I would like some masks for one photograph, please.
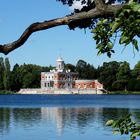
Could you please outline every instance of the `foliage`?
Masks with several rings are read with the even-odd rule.
[[[22,86],[21,80],[20,79],[21,75],[20,70],[20,66],[17,64],[15,64],[12,71],[11,72],[11,89],[12,91],[16,91],[20,90],[20,89]]]
[[[127,117],[114,121],[116,120],[108,120],[106,123],[107,126],[111,126],[114,130],[113,129],[113,133],[117,134],[115,133],[120,133],[122,135],[128,135],[129,133],[130,137],[130,140],[136,140],[136,137],[140,136],[140,125],[137,125],[136,122],[135,122],[131,119],[131,115],[130,114],[126,116]]]
[[[128,83],[127,88],[129,91],[140,91],[140,80],[138,79],[130,79]]]
[[[94,35],[93,37],[96,41],[97,46],[96,47],[99,51],[98,50],[98,55],[103,53],[107,53],[108,57],[111,57],[111,54],[114,53],[113,47],[115,44],[116,39],[118,35],[117,34],[118,32],[120,36],[119,38],[119,42],[120,44],[124,44],[126,46],[130,44],[132,44],[134,48],[138,51],[139,51],[137,38],[135,37],[140,37],[140,4],[139,4],[135,2],[130,2],[129,5],[123,7],[121,10],[117,11],[115,19],[111,18],[103,19],[99,19],[95,27],[92,31],[92,32]]]
[[[0,94],[15,94],[15,92],[13,91],[4,90],[0,90]]]
[[[79,75],[80,80],[81,79],[96,79],[97,77],[97,71],[94,67],[94,66],[89,64],[83,60],[79,60],[76,65],[76,67],[75,71],[77,71]]]
[[[70,68],[71,72],[75,72],[76,67],[74,65],[70,64],[65,64],[65,69],[68,70],[69,70]]]
[[[105,53],[107,53],[107,57],[111,57],[112,53],[115,53],[114,48],[113,48],[115,44],[117,38],[119,38],[119,44],[123,44],[125,46],[132,44],[133,48],[138,51],[139,51],[137,37],[140,37],[140,1],[138,0],[110,0],[106,1],[104,0],[102,1],[108,5],[111,4],[119,3],[121,4],[129,2],[128,4],[123,6],[120,10],[116,11],[116,13],[114,17],[110,17],[109,15],[102,17],[98,17],[94,19],[87,19],[77,20],[70,23],[69,26],[70,29],[74,29],[77,27],[81,28],[79,29],[87,28],[92,29],[93,37],[93,38],[96,42],[96,47],[98,50],[98,55]],[[95,2],[91,0],[81,0],[83,1],[77,0],[56,0],[62,2],[64,5],[73,6],[74,2],[79,1],[83,7],[80,9],[76,9],[78,8],[74,7],[74,12],[71,14],[79,13],[83,11],[87,12],[88,11],[94,8],[95,8]]]
[[[50,69],[49,69],[39,66],[31,64],[23,64],[25,65],[21,65],[18,69],[19,77],[18,82],[19,80],[19,85],[21,85],[21,88],[39,88],[40,86],[40,76],[41,72],[45,70],[45,69],[49,71]],[[51,66],[49,67],[51,68]]]
[[[1,56],[0,59],[0,90],[4,90],[3,76],[4,74],[4,60]]]
[[[92,32],[94,35],[93,37],[96,42],[96,46],[97,44],[96,48],[100,51],[98,51],[98,55],[102,54],[103,53],[107,53],[108,57],[111,57],[111,53],[114,53],[114,50],[112,49],[113,47],[113,43],[111,39],[112,35],[111,33],[110,35],[111,29],[110,25],[111,23],[111,18],[110,20],[106,19],[99,19],[98,24],[97,22],[96,26],[92,31]]]
[[[126,81],[123,80],[119,81],[120,80],[113,82],[112,87],[112,89],[117,91],[120,90],[125,90]]]
[[[140,79],[140,61],[138,61],[138,62],[135,66],[132,73],[132,76],[137,79]]]
[[[7,58],[5,58],[5,61],[1,56],[0,59],[0,90],[12,90],[10,89],[11,79],[10,64],[9,59]]]
[[[98,74],[99,72],[98,78],[101,83],[103,83],[105,89],[110,90],[114,90],[112,88],[112,84],[115,80],[116,82],[116,75],[118,71],[118,69],[120,65],[120,63],[115,61],[110,62],[106,63],[108,62],[104,62],[102,66],[98,68]]]
[[[4,72],[4,77],[3,78],[4,82],[3,80],[4,88],[4,89],[9,90],[10,90],[10,83],[11,85],[10,81],[11,83],[11,78],[10,67],[10,63],[8,58],[5,58]]]
[[[117,36],[119,39],[119,44],[124,44],[122,45],[127,46],[131,43],[135,50],[139,51],[137,37],[140,37],[140,1],[138,0],[129,0],[129,2],[128,4],[123,6],[120,10],[116,11],[116,15],[114,17],[110,17],[109,15],[105,17],[105,16],[101,18],[98,17],[94,19],[84,19],[77,21],[79,20],[70,23],[69,26],[70,29],[74,29],[77,27],[84,29],[82,28],[87,28],[92,29],[93,37],[93,38],[96,42],[96,47],[98,50],[98,55],[105,53],[107,53],[108,58],[109,57],[115,52],[113,48],[115,44]],[[71,14],[73,14],[78,13],[84,11],[88,11],[94,8],[95,8],[95,2],[91,0],[83,0],[81,1],[77,0],[83,6],[81,9],[77,9],[75,6],[74,13]],[[105,1],[106,0],[102,1],[108,5],[117,3],[119,2],[120,4],[128,2],[128,0],[111,0]],[[73,6],[74,2],[77,2],[74,0],[58,0],[56,1],[61,1],[64,5],[66,4],[69,6]],[[119,37],[118,35],[119,33]]]
[[[121,63],[119,68],[118,71],[117,75],[116,76],[117,80],[124,80],[128,81],[130,76],[130,70],[129,63],[125,61]]]

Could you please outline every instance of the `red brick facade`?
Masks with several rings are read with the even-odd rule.
[[[42,72],[41,75],[41,88],[46,89],[53,88],[60,89],[58,88],[68,89],[72,88],[81,89],[102,89],[103,87],[103,85],[96,80],[78,80],[78,73],[74,72],[70,72],[70,70],[64,70],[64,62],[62,58],[58,58],[57,61],[56,69],[53,70],[49,72]]]
[[[75,83],[75,88],[82,89],[96,89],[94,88],[102,89],[103,87],[103,85],[96,80],[76,80]]]

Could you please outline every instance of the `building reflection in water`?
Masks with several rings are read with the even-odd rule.
[[[100,108],[88,107],[90,108],[85,107],[69,108],[70,107],[65,108],[61,107],[62,108],[56,107],[45,107],[43,108],[0,108],[0,135],[7,134],[10,130],[12,126],[13,125],[18,127],[22,126],[24,129],[29,128],[31,128],[37,125],[43,124],[45,126],[49,127],[49,125],[53,125],[58,135],[62,135],[64,131],[65,128],[74,128],[78,129],[83,133],[85,132],[87,127],[104,127],[105,122],[109,119],[116,119],[121,117],[119,116],[123,116],[128,113],[132,112],[137,120],[140,120],[139,116],[140,114],[140,110],[119,109],[113,108]]]

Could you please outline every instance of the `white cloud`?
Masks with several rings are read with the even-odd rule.
[[[77,9],[81,10],[82,8],[82,7],[87,5],[87,3],[83,4],[82,6],[81,1],[83,0],[76,1],[78,0],[74,0],[73,4],[70,8],[70,10],[74,11],[72,10]],[[105,0],[105,4],[106,3],[110,0]],[[90,0],[93,2],[95,0]],[[115,5],[117,4],[119,3],[115,3]],[[85,1],[87,2],[87,0]]]
[[[105,4],[106,3],[110,0],[105,0]]]
[[[81,2],[82,0],[77,1],[75,0],[74,0],[73,5],[69,8],[72,10],[77,9],[81,10],[83,6],[86,6],[88,4],[84,3],[86,4],[81,4]],[[95,0],[90,0],[93,1]],[[87,3],[87,0],[86,1]]]
[[[73,5],[69,8],[72,10],[77,9],[81,10],[84,5],[81,5],[81,0],[79,1],[74,0]],[[86,5],[86,4],[85,3],[85,5]]]

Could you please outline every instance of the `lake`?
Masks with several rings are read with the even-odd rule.
[[[74,140],[78,139],[83,140],[127,140],[130,138],[127,136],[121,136],[118,134],[113,134],[110,127],[105,126],[106,121],[109,119],[117,119],[122,117],[129,113],[133,114],[133,118],[138,122],[140,122],[140,95],[0,95],[0,140]]]

